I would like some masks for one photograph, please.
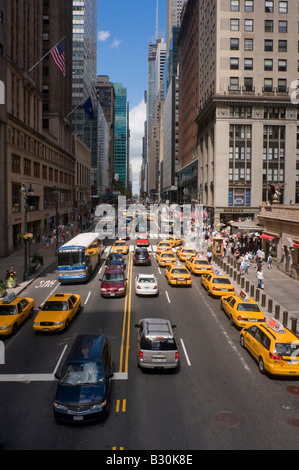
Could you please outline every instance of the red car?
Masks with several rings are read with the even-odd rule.
[[[123,268],[119,266],[115,266],[111,265],[106,268],[104,272],[101,284],[100,292],[102,297],[123,297],[126,295],[127,285],[127,279]]]
[[[147,234],[145,233],[140,233],[137,238],[136,245],[139,247],[148,247],[149,245],[149,239]]]

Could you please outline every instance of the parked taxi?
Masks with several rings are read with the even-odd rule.
[[[156,259],[159,264],[159,266],[163,267],[168,266],[173,263],[176,262],[176,257],[174,253],[170,250],[166,250],[168,251],[163,251],[159,252],[156,256]]]
[[[191,286],[192,281],[191,280],[191,276],[187,268],[179,262],[178,261],[168,266],[166,266],[165,275],[167,280],[170,285],[179,286],[177,285],[186,286]]]
[[[37,332],[57,332],[68,328],[69,324],[74,317],[81,309],[81,296],[79,295],[67,293],[59,293],[51,296],[44,304],[35,318],[33,325],[33,329]]]
[[[190,258],[186,259],[185,263],[187,268],[194,274],[198,274],[200,275],[204,274],[208,274],[212,272],[212,267],[206,258],[205,258],[200,255],[195,255],[197,256],[193,256]]]
[[[246,348],[258,363],[259,372],[280,376],[299,376],[299,340],[297,336],[275,319],[271,318],[268,323],[261,323],[253,325],[251,327],[242,329],[240,333],[240,343],[243,348]]]
[[[235,290],[229,278],[220,271],[216,271],[206,275],[202,275],[201,279],[201,283],[203,287],[207,290],[210,295],[219,297],[224,295],[228,295],[230,293],[234,293]]]
[[[157,253],[159,253],[159,252],[168,250],[168,251],[172,249],[172,246],[170,242],[165,240],[163,240],[159,242],[157,246]]]
[[[187,246],[181,246],[177,251],[177,255],[181,261],[185,261],[187,259],[195,256],[196,254],[194,249],[186,247]]]
[[[226,313],[230,321],[230,325],[235,325],[239,328],[243,328],[251,326],[254,322],[266,322],[266,319],[259,306],[252,298],[248,296],[245,292],[241,291],[239,295],[223,296],[220,301],[222,310]]]
[[[115,241],[112,247],[112,251],[113,253],[117,253],[121,252],[123,254],[128,254],[129,248],[129,247],[126,241],[122,239]]]
[[[0,336],[7,336],[11,334],[15,334],[18,328],[28,317],[32,316],[35,306],[34,298],[16,297],[13,293],[9,293],[5,298],[0,301]]]
[[[171,243],[172,247],[180,246],[182,243],[182,239],[178,237],[175,235],[169,235],[166,240]]]

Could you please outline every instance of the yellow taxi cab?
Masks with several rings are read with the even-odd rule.
[[[191,257],[194,257],[196,254],[194,249],[186,247],[187,246],[182,246],[177,250],[177,254],[179,258],[181,261],[185,261],[187,259]]]
[[[197,256],[193,256],[190,258],[186,259],[185,263],[187,268],[194,274],[198,274],[200,275],[204,274],[208,274],[212,272],[212,267],[206,258],[205,258],[200,255],[195,255]]]
[[[202,285],[207,291],[210,295],[218,297],[232,293],[236,292],[229,278],[221,272],[217,270],[218,271],[206,275],[202,275],[201,280]]]
[[[51,296],[45,303],[35,318],[33,325],[33,329],[37,332],[57,332],[68,328],[70,322],[81,309],[81,296],[79,295],[67,293],[59,293]]]
[[[166,250],[168,251],[163,251],[159,252],[156,256],[156,259],[159,264],[159,266],[163,267],[168,266],[173,263],[176,262],[176,257],[174,253],[170,250]]]
[[[178,261],[168,266],[166,266],[165,275],[167,280],[170,285],[175,285],[175,286],[179,285],[184,286],[191,286],[192,281],[191,280],[191,276],[187,268],[179,262]]]
[[[248,328],[242,329],[240,333],[240,343],[242,347],[248,350],[258,363],[259,372],[280,376],[299,376],[299,341],[297,336],[275,319],[271,318],[268,323],[261,323],[253,325]]]
[[[0,335],[7,336],[11,334],[15,334],[18,328],[27,318],[32,316],[35,306],[34,298],[16,297],[13,293],[9,293],[5,298],[0,301]]]
[[[162,251],[170,251],[172,248],[172,246],[170,242],[165,240],[163,240],[159,242],[157,246],[157,253],[158,253]]]
[[[121,239],[115,241],[112,247],[112,251],[113,253],[117,253],[121,252],[123,254],[128,254],[129,248],[129,247],[126,241]]]
[[[239,295],[222,296],[220,303],[222,310],[226,313],[229,318],[231,325],[235,325],[239,328],[243,328],[251,326],[254,323],[266,322],[266,319],[259,306],[256,302],[243,291],[241,291]]]
[[[178,237],[175,235],[168,235],[166,240],[171,243],[172,247],[180,246],[182,243],[182,239]]]

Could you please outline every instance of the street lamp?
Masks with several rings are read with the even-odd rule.
[[[56,217],[55,221],[56,229],[56,249],[55,254],[57,257],[57,251],[59,247],[58,232],[59,221],[58,210],[58,193],[60,192],[60,188],[55,186],[54,185],[53,190],[55,194],[55,201]]]
[[[24,204],[25,212],[25,233],[26,235],[28,230],[27,225],[27,218],[28,204],[28,200],[29,196],[33,194],[33,189],[31,184],[30,184],[28,189],[26,188],[24,184],[23,184],[21,189],[20,192],[24,195],[25,201],[25,206]],[[28,266],[27,251],[27,238],[24,238],[24,268],[23,281],[27,281],[29,278]]]

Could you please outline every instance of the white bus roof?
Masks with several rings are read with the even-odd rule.
[[[74,247],[78,246],[83,247],[81,246],[86,247],[98,240],[98,234],[93,232],[91,233],[83,233],[79,234],[67,242],[58,249],[60,249],[68,247]]]

